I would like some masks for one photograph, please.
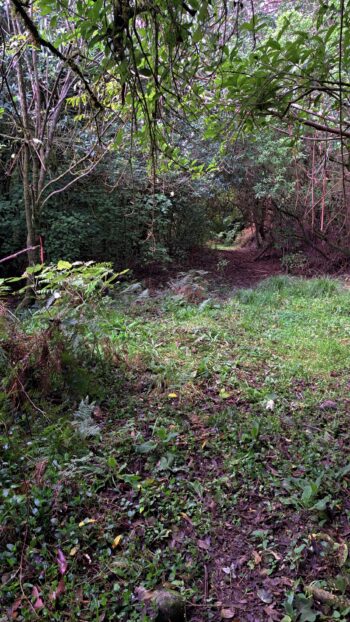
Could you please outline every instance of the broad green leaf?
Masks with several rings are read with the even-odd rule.
[[[59,260],[57,264],[57,270],[61,271],[64,270],[68,270],[72,268],[72,264],[70,262],[62,260]]]

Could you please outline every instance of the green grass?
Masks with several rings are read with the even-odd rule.
[[[99,383],[100,435],[83,439],[73,425],[73,404],[46,407],[46,418],[33,411],[30,434],[26,418],[3,416],[3,475],[1,563],[4,612],[17,602],[18,620],[101,620],[107,610],[107,620],[144,621],[151,619],[135,597],[135,587],[154,588],[162,584],[182,592],[187,601],[190,620],[220,621],[220,609],[241,599],[258,620],[268,620],[263,599],[272,600],[273,609],[286,620],[347,620],[346,603],[323,605],[309,598],[306,587],[311,581],[339,596],[347,593],[350,580],[348,562],[341,563],[336,555],[337,545],[346,539],[350,509],[348,498],[349,399],[350,293],[332,279],[304,280],[282,276],[269,279],[252,290],[241,290],[228,303],[214,299],[199,307],[168,297],[137,306],[117,304],[103,306],[98,328],[108,339],[119,363],[100,370],[90,370],[92,387]],[[56,559],[59,547],[69,563],[62,578]],[[45,606],[33,611],[37,588]],[[240,559],[232,577],[221,570]],[[204,567],[210,576],[209,591],[205,600]],[[332,550],[322,534],[326,531],[336,544]],[[119,535],[123,536],[115,549],[112,542]],[[52,594],[64,583],[64,587],[55,599]],[[320,534],[317,547],[311,534]]]

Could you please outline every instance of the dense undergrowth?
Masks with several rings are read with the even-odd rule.
[[[150,590],[161,584],[179,591],[186,597],[188,620],[222,620],[348,620],[349,566],[346,541],[350,533],[348,397],[349,393],[350,292],[335,280],[273,277],[251,290],[239,290],[226,302],[212,295],[196,305],[171,293],[137,302],[133,296],[104,299],[87,319],[83,338],[55,323],[59,362],[56,380],[44,391],[36,378],[23,377],[23,389],[12,402],[8,384],[2,388],[1,439],[2,468],[0,565],[1,569],[1,620],[148,621],[150,614],[138,597],[140,587]],[[36,313],[25,315],[20,324],[22,333],[33,336],[48,327]],[[2,348],[4,378],[9,378],[7,351]],[[8,329],[2,325],[2,347]],[[67,326],[74,327],[75,315]]]

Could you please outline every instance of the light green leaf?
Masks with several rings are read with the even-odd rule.
[[[61,270],[60,271],[64,270],[68,270],[72,268],[72,264],[70,262],[62,260],[59,260],[57,264],[57,270]]]

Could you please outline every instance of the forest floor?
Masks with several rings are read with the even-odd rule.
[[[211,290],[219,288],[223,296],[230,296],[235,289],[253,287],[264,279],[289,272],[294,275],[308,278],[321,276],[344,277],[348,279],[350,275],[348,260],[335,255],[327,259],[319,252],[309,248],[307,253],[302,252],[286,255],[284,261],[279,252],[270,249],[264,250],[251,245],[244,247],[228,247],[217,245],[194,251],[182,267],[175,263],[165,271],[160,269],[156,266],[152,266],[147,273],[143,272],[140,276],[145,278],[145,282],[151,289],[155,289],[160,285],[165,286],[170,278],[175,277],[182,270],[203,270],[207,272],[207,278],[211,284]]]
[[[271,257],[271,255],[259,257],[259,251],[250,248],[236,249],[237,248],[228,249],[222,248],[218,249],[212,248],[206,253],[193,258],[194,264],[208,271],[213,279],[221,279],[225,285],[234,288],[245,288],[254,286],[263,279],[285,272],[277,255]]]
[[[161,586],[182,592],[187,604],[187,619],[192,622],[250,622],[348,620],[350,575],[347,544],[350,533],[350,434],[348,420],[350,409],[350,292],[334,279],[301,279],[277,275],[250,289],[238,289],[225,299],[212,291],[213,283],[199,302],[191,303],[183,294],[171,292],[137,301],[136,296],[105,303],[90,337],[92,352],[97,334],[104,334],[104,361],[93,359],[72,367],[66,377],[66,393],[48,397],[46,403],[39,394],[30,394],[36,409],[30,416],[26,408],[3,433],[2,526],[0,551],[2,611],[0,621],[46,619],[63,622],[145,621],[153,619],[140,595]],[[267,276],[264,262],[245,262],[246,270],[232,288]],[[78,419],[73,413],[87,393],[91,400],[80,406]],[[242,254],[234,253],[232,262],[241,262]]]
[[[212,288],[219,285],[223,293],[230,295],[233,289],[250,287],[255,285],[260,281],[271,276],[284,273],[279,257],[270,255],[259,257],[259,252],[253,248],[246,248],[212,247],[193,252],[182,269],[186,271],[193,270],[203,270],[207,272],[207,278],[211,283]],[[166,285],[169,278],[174,277],[180,272],[180,266],[175,265],[164,272],[154,267],[150,269],[149,273],[140,275],[146,278],[146,282],[151,288],[157,288],[159,284]]]

